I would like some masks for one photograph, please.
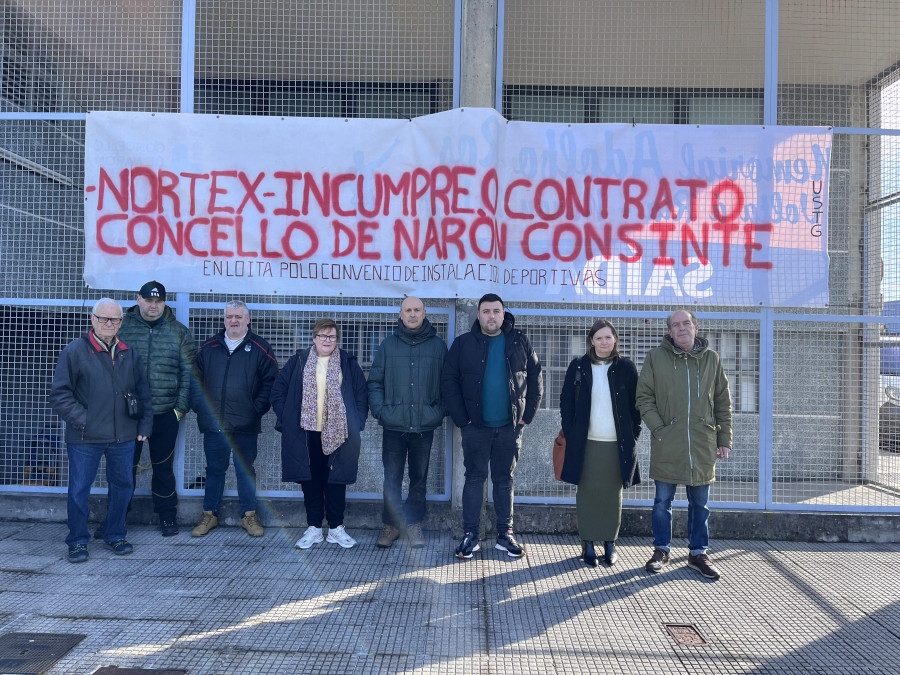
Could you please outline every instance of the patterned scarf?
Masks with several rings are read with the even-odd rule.
[[[322,443],[323,453],[327,456],[336,451],[348,437],[346,411],[340,389],[340,350],[336,347],[329,358],[326,377],[326,389],[323,414],[322,433]],[[317,431],[318,410],[317,399],[318,394],[316,372],[318,357],[314,343],[308,356],[304,369],[302,383],[301,424],[302,429]]]

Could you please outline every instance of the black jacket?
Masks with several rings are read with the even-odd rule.
[[[441,403],[441,371],[447,352],[446,344],[437,334],[436,330],[426,318],[418,331],[412,332],[398,319],[394,332],[383,341],[375,355],[369,372],[368,383],[369,404],[372,414],[385,429],[403,432],[420,432],[432,430],[440,426],[446,413]]]
[[[477,319],[469,332],[458,337],[450,347],[442,372],[442,393],[444,406],[456,425],[461,428],[471,423],[477,426],[483,426],[482,407],[482,394],[484,374],[487,363],[489,337],[483,334]],[[533,420],[543,393],[543,382],[540,362],[527,337],[520,331],[514,328],[514,316],[507,311],[501,329],[506,336],[505,352],[510,392],[511,416],[514,426],[522,422],[529,423]]]
[[[278,375],[271,391],[271,402],[278,419],[276,429],[282,433],[282,481],[299,483],[311,480],[311,475],[306,432],[301,426],[302,383],[304,368],[311,349],[296,351]],[[361,445],[361,433],[365,426],[368,410],[366,380],[355,356],[340,349],[342,379],[341,392],[347,416],[348,438],[335,452],[328,456],[329,482],[337,484],[351,484],[356,482]]]
[[[270,393],[278,371],[278,364],[269,344],[259,336],[249,331],[242,342],[230,354],[225,341],[225,331],[221,330],[202,345],[195,362],[195,378],[192,388],[191,404],[196,413],[199,430],[203,433],[222,431],[259,434],[261,430],[261,419],[270,407]]]
[[[586,355],[572,360],[568,367],[560,397],[560,408],[563,430],[566,440],[566,448],[561,480],[578,485],[581,477],[590,418],[591,392],[593,382],[590,356]],[[635,447],[641,428],[640,414],[635,405],[635,395],[638,376],[636,368],[632,361],[623,357],[616,357],[607,370],[618,446],[622,484],[626,489],[641,482]],[[576,384],[580,373],[580,385]]]
[[[100,344],[98,339],[91,331],[84,337],[74,341],[64,348],[57,363],[49,396],[49,402],[53,411],[66,422],[65,439],[67,443],[102,444],[134,442],[138,435],[148,436],[152,433],[153,415],[150,390],[140,355],[122,340],[119,340],[114,364],[109,354]],[[124,392],[134,393],[141,402],[143,414],[139,421],[127,416]]]

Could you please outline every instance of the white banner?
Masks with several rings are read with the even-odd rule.
[[[721,126],[717,127],[547,124],[507,121],[492,109],[458,109],[412,120],[295,118],[96,112],[87,115],[85,173],[85,281],[90,287],[131,290],[153,277],[173,291],[238,294],[459,297],[476,298],[491,290],[509,301],[676,303],[820,307],[828,302],[827,203],[831,132],[822,128]]]

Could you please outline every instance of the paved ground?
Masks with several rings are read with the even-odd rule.
[[[361,546],[348,551],[325,542],[306,552],[291,547],[301,530],[269,528],[264,538],[252,539],[236,528],[219,528],[201,540],[184,533],[164,540],[150,525],[132,528],[133,555],[118,557],[92,542],[90,562],[74,565],[64,561],[63,524],[0,522],[0,632],[80,633],[88,636],[48,673],[74,675],[93,673],[101,666],[186,669],[189,674],[338,673],[654,673],[841,673],[891,674],[900,673],[900,544],[821,544],[751,541],[719,541],[713,557],[724,573],[718,582],[707,581],[685,566],[684,548],[662,574],[650,575],[641,569],[650,552],[647,540],[621,539],[621,560],[615,568],[586,568],[578,559],[575,537],[523,535],[529,556],[514,561],[494,549],[490,540],[471,562],[454,560],[449,533],[426,532],[428,548],[413,552],[401,541],[387,551],[374,548],[375,531],[350,530]],[[693,624],[708,641],[704,646],[681,646],[669,635],[663,623]]]

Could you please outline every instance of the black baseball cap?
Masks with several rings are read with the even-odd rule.
[[[165,302],[166,298],[166,290],[163,284],[156,281],[149,281],[142,286],[139,291],[139,295],[146,299],[157,298]]]

